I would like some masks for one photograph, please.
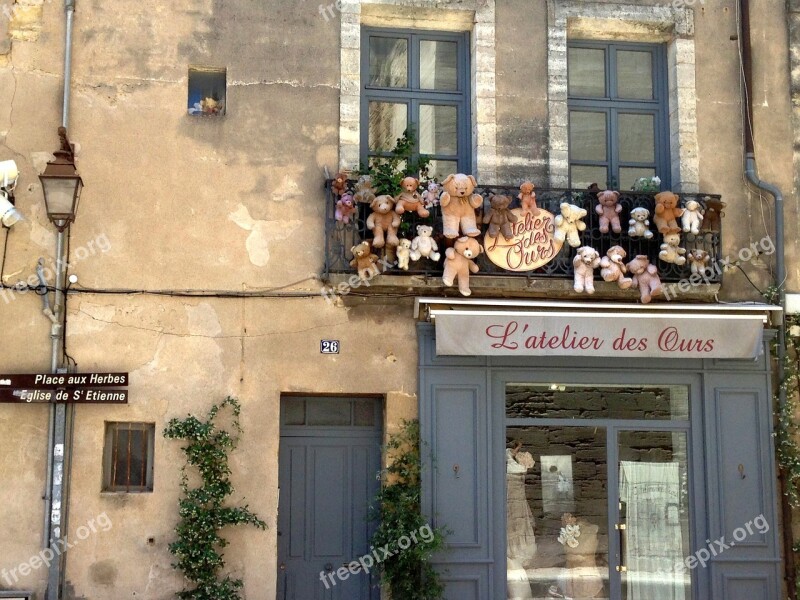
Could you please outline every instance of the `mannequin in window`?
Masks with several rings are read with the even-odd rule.
[[[566,512],[562,517],[562,526],[558,540],[564,548],[566,567],[563,575],[559,579],[559,586],[566,597],[575,600],[588,600],[598,597],[604,588],[603,573],[596,563],[599,526],[584,519],[579,519]]]
[[[533,598],[525,566],[536,555],[536,543],[534,531],[533,517],[525,493],[525,474],[535,463],[530,453],[520,451],[522,442],[515,442],[506,451],[507,479],[507,566],[508,600],[529,600]]]

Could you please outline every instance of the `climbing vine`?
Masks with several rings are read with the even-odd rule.
[[[429,526],[421,510],[421,462],[419,422],[415,421],[404,421],[401,431],[390,437],[386,447],[389,465],[383,472],[383,485],[376,499],[377,503],[376,516],[381,520],[371,540],[371,544],[376,548],[388,547],[394,553],[379,564],[383,582],[389,587],[392,598],[398,600],[438,600],[443,597],[444,587],[439,575],[430,563],[430,557],[444,546],[444,530]],[[398,546],[400,540],[409,539],[411,535],[416,542],[401,551]],[[415,535],[422,531],[426,535]]]
[[[169,545],[169,550],[178,560],[171,566],[183,572],[185,577],[195,588],[179,592],[177,597],[188,600],[239,600],[243,581],[227,575],[220,579],[220,571],[226,566],[221,550],[229,544],[218,532],[228,525],[249,524],[265,530],[266,524],[246,507],[231,507],[223,505],[234,490],[229,478],[231,471],[228,462],[228,453],[236,447],[242,429],[239,422],[240,406],[236,398],[228,397],[222,403],[212,406],[204,420],[191,415],[183,419],[171,418],[164,431],[164,436],[169,439],[179,439],[187,442],[182,449],[188,463],[181,468],[181,488],[184,496],[179,500],[179,522],[176,528],[177,540]],[[222,409],[230,409],[231,415],[230,430],[217,426],[215,420]],[[187,467],[195,467],[199,472],[203,484],[198,487],[190,487]]]

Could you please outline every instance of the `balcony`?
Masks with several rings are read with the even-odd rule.
[[[363,240],[371,240],[373,236],[365,225],[371,210],[367,204],[358,204],[354,219],[347,225],[335,219],[336,198],[329,180],[326,184],[326,227],[324,280],[327,284],[356,295],[390,293],[400,296],[434,295],[459,296],[457,286],[446,288],[441,281],[445,250],[454,243],[443,236],[440,206],[431,207],[431,217],[421,219],[409,211],[403,214],[399,238],[414,239],[417,224],[431,225],[442,257],[437,263],[424,258],[417,262],[411,262],[407,271],[394,266],[365,283],[348,288],[344,284],[355,282],[356,269],[350,266],[352,247]],[[653,223],[655,192],[621,192],[619,200],[622,230],[620,234],[600,232],[596,197],[586,190],[536,188],[537,206],[557,216],[561,202],[566,202],[584,208],[588,213],[583,220],[587,227],[581,234],[581,246],[590,246],[604,256],[609,248],[616,245],[621,246],[627,254],[626,262],[638,255],[646,255],[657,268],[662,284],[688,282],[692,274],[689,262],[681,266],[661,261],[658,257],[663,240]],[[484,253],[476,261],[481,270],[469,278],[473,296],[548,298],[574,299],[588,296],[573,291],[573,263],[575,249],[565,243],[557,255],[546,264],[532,271],[518,272],[506,270],[492,263]],[[675,285],[671,287],[679,301],[712,301],[721,284],[721,269],[709,269],[703,280],[679,291]],[[681,245],[688,253],[698,248],[708,253],[711,266],[721,264],[721,231],[702,231],[697,235],[681,232]],[[639,298],[637,290],[620,290],[616,283],[603,281],[598,267],[595,271],[595,298],[635,301]],[[627,232],[631,209],[642,206],[650,211],[650,229],[655,235],[650,239],[628,237]],[[479,187],[474,191],[484,197],[484,210],[489,207],[488,198],[493,194],[508,195],[516,199],[519,191],[518,186],[495,185]],[[721,196],[708,194],[679,194],[682,206],[691,199],[697,201],[705,212],[708,200],[719,200]],[[373,249],[375,253],[393,263],[396,258],[385,249]],[[486,226],[481,224],[482,209],[478,209],[478,222],[483,234],[477,238],[482,244]],[[352,194],[354,181],[348,181],[348,189]],[[515,199],[512,208],[520,206]]]

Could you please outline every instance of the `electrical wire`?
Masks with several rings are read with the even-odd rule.
[[[8,241],[10,233],[10,228],[2,227],[5,231],[5,235],[3,251],[2,262],[0,262],[0,285],[2,285],[4,276],[4,271],[6,260],[7,255]]]

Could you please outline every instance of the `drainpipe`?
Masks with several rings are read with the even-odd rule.
[[[67,446],[67,405],[63,403],[51,405],[49,430],[52,434],[48,441],[48,462],[45,527],[49,547],[55,556],[49,567],[46,600],[59,600],[61,596],[61,585],[64,573],[66,545],[63,541],[67,533],[65,528],[67,509],[64,493],[68,476],[64,469]],[[63,322],[66,318],[64,296],[66,265],[64,254],[66,234],[63,230],[57,233],[56,251],[55,300],[53,311],[56,318],[51,327],[51,373],[57,373],[61,366],[60,347],[64,329]],[[65,0],[65,37],[64,60],[64,80],[62,114],[62,126],[67,128],[69,119],[71,86],[72,40],[75,0]]]
[[[758,189],[772,195],[774,199],[775,211],[776,281],[780,305],[783,310],[780,321],[777,346],[779,391],[778,398],[781,410],[785,407],[787,400],[786,390],[783,384],[786,377],[785,363],[786,359],[785,290],[786,275],[784,240],[784,201],[782,191],[776,186],[758,178],[754,147],[753,133],[752,54],[749,0],[740,0],[742,65],[744,81],[744,89],[745,121],[743,125],[745,137],[745,161],[744,170],[747,180]],[[792,510],[785,493],[781,493],[781,510],[783,525],[784,566],[787,591],[790,600],[796,600],[796,575],[793,554]],[[786,484],[785,474],[780,470],[782,488]]]

